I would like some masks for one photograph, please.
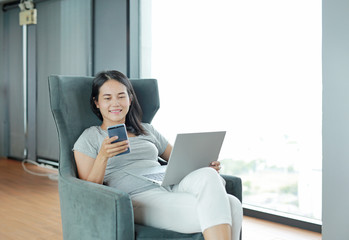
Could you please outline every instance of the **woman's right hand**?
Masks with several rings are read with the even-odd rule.
[[[108,159],[126,151],[129,147],[129,141],[127,140],[119,142],[111,143],[114,141],[118,139],[118,138],[119,137],[115,136],[111,138],[107,137],[103,140],[101,148],[99,154],[106,159]]]
[[[74,150],[74,155],[77,167],[79,178],[85,180],[96,183],[103,184],[105,173],[106,168],[108,161],[108,159],[127,150],[129,146],[128,140],[114,143],[111,143],[117,139],[117,137],[111,137],[113,138],[106,137],[103,141],[100,151],[95,159],[80,152]]]

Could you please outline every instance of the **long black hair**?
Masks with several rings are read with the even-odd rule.
[[[105,82],[109,80],[113,80],[117,81],[125,86],[128,94],[131,100],[131,102],[128,113],[127,112],[125,124],[129,132],[133,133],[137,136],[142,134],[146,134],[146,133],[141,123],[142,115],[142,110],[137,99],[135,92],[131,83],[129,79],[125,75],[120,72],[115,70],[109,71],[103,71],[97,74],[93,81],[91,94],[90,99],[90,105],[93,111],[102,122],[103,118],[99,109],[95,104],[95,100],[98,101],[99,91],[102,86]]]

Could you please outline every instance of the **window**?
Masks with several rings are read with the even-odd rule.
[[[219,159],[222,163],[224,173],[240,176],[243,181],[243,200],[245,206],[262,208],[315,220],[321,220],[321,162],[322,158],[321,125],[322,112],[321,47],[321,1],[317,0],[300,1],[270,0],[263,1],[255,0],[244,1],[224,0],[208,1],[188,0],[141,0],[141,76],[157,78],[159,82],[161,107],[153,123],[173,144],[176,133],[185,132],[220,130],[228,130]]]

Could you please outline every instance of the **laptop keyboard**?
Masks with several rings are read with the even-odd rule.
[[[157,181],[162,181],[165,175],[165,172],[160,172],[162,173],[155,173],[143,175],[143,176],[151,179]]]

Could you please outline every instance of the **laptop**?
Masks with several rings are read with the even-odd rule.
[[[138,169],[131,172],[130,173],[141,177],[165,187],[179,183],[186,175],[200,168],[208,167],[212,161],[216,161],[218,158],[226,132],[224,131],[220,131],[216,132],[185,133],[176,135],[175,142],[167,165],[142,169]]]

